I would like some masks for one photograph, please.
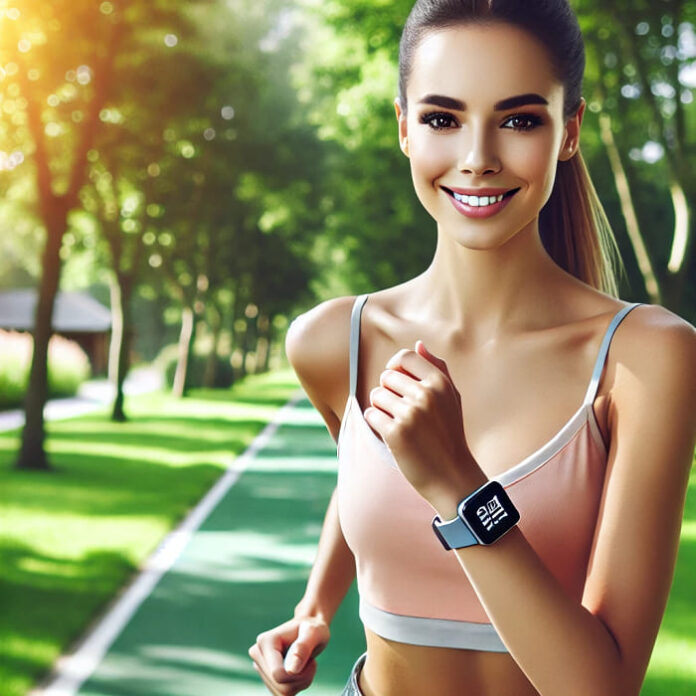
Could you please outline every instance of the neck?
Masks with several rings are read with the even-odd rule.
[[[556,289],[563,286],[567,294],[569,274],[554,262],[543,247],[538,232],[538,221],[536,220],[498,248],[473,249],[459,244],[453,236],[439,229],[436,251],[428,269],[417,278],[418,294],[422,298],[421,309],[436,324],[442,323],[452,328],[452,335],[466,336],[466,342],[475,345],[493,343],[510,335],[530,328],[552,324],[562,320],[564,314]]]

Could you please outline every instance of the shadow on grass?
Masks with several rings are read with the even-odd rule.
[[[0,643],[4,646],[2,658],[3,668],[9,674],[19,674],[29,682],[39,677],[46,669],[46,660],[57,656],[63,646],[76,639],[84,629],[85,617],[95,614],[110,598],[115,588],[123,584],[135,569],[132,563],[121,554],[113,552],[90,552],[78,560],[67,559],[38,552],[22,543],[4,543],[0,551],[0,596],[2,600],[2,621],[0,629]]]

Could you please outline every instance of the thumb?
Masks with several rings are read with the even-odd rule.
[[[285,670],[289,673],[295,674],[302,671],[315,651],[315,645],[321,639],[314,625],[308,622],[302,622],[299,627],[298,634],[296,640],[291,644],[286,653],[284,663]]]
[[[452,381],[445,361],[431,353],[421,339],[416,341],[415,348],[416,352],[425,358],[439,369]]]

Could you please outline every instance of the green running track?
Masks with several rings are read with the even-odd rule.
[[[148,577],[140,577],[140,588],[131,586],[72,656],[64,658],[55,677],[39,693],[48,696],[260,696],[269,693],[254,670],[247,651],[258,633],[290,618],[304,588],[315,553],[324,514],[337,478],[336,447],[318,413],[303,394],[280,410],[276,419],[254,442],[247,452],[233,461],[220,498],[198,513],[194,529],[175,531],[160,548]],[[364,649],[364,638],[358,616],[358,599],[354,584],[333,622],[331,643],[318,658],[318,671],[314,683],[305,693],[311,696],[335,696],[340,693],[355,659]]]

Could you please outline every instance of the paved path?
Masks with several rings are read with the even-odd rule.
[[[75,653],[61,660],[58,676],[36,695],[49,696],[267,696],[246,652],[258,633],[289,618],[303,590],[312,563],[325,510],[336,481],[336,447],[309,401],[303,396],[285,406],[245,453],[233,461],[232,466],[182,525],[166,539],[140,575]],[[341,691],[354,660],[364,648],[364,639],[357,615],[357,595],[353,587],[333,622],[331,643],[318,659],[319,669],[314,685],[304,693],[314,696],[335,696]]]
[[[91,380],[81,385],[77,395],[71,398],[52,399],[47,402],[44,412],[45,420],[58,420],[82,415],[96,410],[113,402],[114,394],[114,387],[106,380]],[[124,394],[129,395],[139,394],[157,390],[162,387],[162,378],[159,372],[151,368],[140,368],[131,371],[124,385]],[[0,431],[14,430],[23,426],[24,422],[24,411],[20,409],[5,411],[0,411]]]

